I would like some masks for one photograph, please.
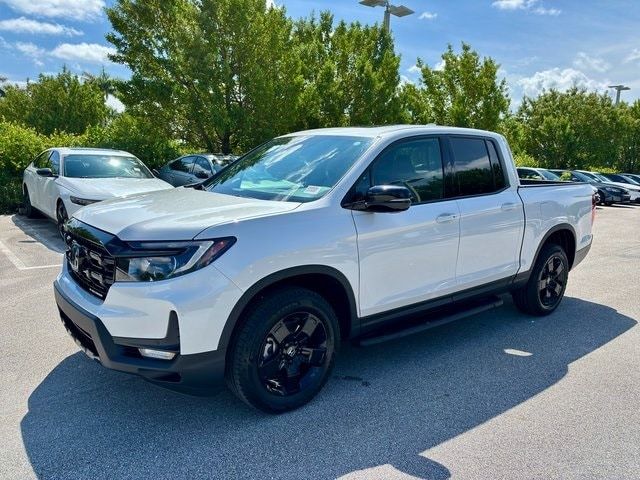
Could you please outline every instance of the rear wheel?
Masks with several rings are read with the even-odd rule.
[[[522,312],[539,316],[547,315],[553,312],[559,305],[564,295],[568,279],[569,263],[565,252],[562,247],[556,244],[547,244],[542,249],[532,270],[531,275],[526,285],[520,289],[511,293],[516,305]]]
[[[64,224],[68,219],[68,215],[66,209],[62,200],[59,200],[57,204],[56,210],[56,214],[57,226],[60,236],[64,239],[65,235],[64,228]]]
[[[228,385],[237,396],[251,406],[265,412],[276,413],[295,409],[309,402],[320,390],[327,381],[333,366],[336,349],[339,343],[339,327],[334,311],[324,298],[315,292],[300,287],[291,287],[274,291],[253,306],[244,317],[242,325],[231,347],[226,376]]]

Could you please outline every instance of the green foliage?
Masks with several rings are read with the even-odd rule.
[[[109,114],[109,110],[105,105],[103,93],[97,82],[88,81],[82,82],[78,77],[64,68],[61,73],[55,76],[41,74],[37,82],[29,82],[25,89],[14,86],[5,87],[6,95],[0,103],[0,119],[21,124],[35,128],[38,132],[49,135],[57,131],[79,134],[83,133],[89,126],[101,124],[106,120]]]
[[[426,110],[434,123],[445,125],[492,130],[496,130],[502,117],[507,114],[510,103],[505,79],[498,81],[497,75],[499,66],[492,58],[481,59],[478,53],[472,50],[468,44],[463,43],[461,52],[457,55],[450,44],[442,57],[443,64],[442,69],[432,69],[419,58],[417,64],[422,73],[422,84],[420,91]]]
[[[514,155],[514,159],[516,166],[521,167],[532,167],[536,168],[540,167],[539,162],[532,156],[525,153],[518,153]]]

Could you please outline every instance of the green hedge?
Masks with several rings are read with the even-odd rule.
[[[8,122],[0,121],[0,214],[16,213],[21,201],[21,185],[22,173],[37,154],[48,148],[77,146],[121,149],[132,153],[144,161],[151,168],[157,167],[189,150],[186,146],[182,146],[160,134],[148,124],[126,114],[116,117],[107,127],[92,127],[81,135],[62,133],[55,133],[48,136],[40,134],[32,128]]]

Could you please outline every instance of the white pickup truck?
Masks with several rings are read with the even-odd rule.
[[[373,342],[424,329],[498,304],[497,294],[511,292],[517,307],[528,314],[547,315],[557,308],[565,291],[569,271],[585,257],[592,243],[593,189],[587,184],[550,182],[524,186],[519,179],[506,141],[501,135],[485,131],[433,126],[392,126],[375,128],[343,128],[308,131],[282,136],[263,144],[200,185],[106,201],[80,209],[66,224],[67,258],[53,286],[64,327],[86,353],[106,367],[139,375],[162,386],[194,394],[207,392],[224,381],[246,403],[264,411],[279,412],[299,407],[315,396],[329,377],[341,340]]]

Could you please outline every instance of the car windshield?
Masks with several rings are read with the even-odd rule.
[[[614,182],[613,180],[608,178],[603,175],[595,173],[592,174],[597,180],[608,183],[612,183]]]
[[[537,171],[547,180],[557,181],[560,180],[560,177],[554,173],[544,169],[541,169]]]
[[[269,200],[301,202],[309,202],[320,198],[333,188],[346,172],[370,145],[374,139],[364,137],[321,135],[301,135],[277,138],[255,149],[222,171],[205,184],[206,189],[213,192],[237,196]]]
[[[640,186],[640,182],[639,182],[633,178],[629,176],[625,175],[620,175],[630,183],[634,185]]]
[[[74,178],[145,178],[143,179],[153,178],[152,174],[144,164],[138,158],[131,156],[100,154],[69,154],[64,159],[64,176]]]
[[[572,172],[574,176],[580,180],[580,181],[590,183],[596,183],[597,180],[586,174],[582,172],[579,172],[575,171],[573,172]]]

